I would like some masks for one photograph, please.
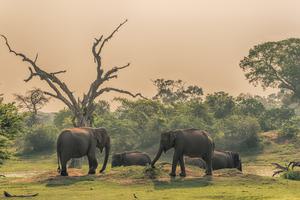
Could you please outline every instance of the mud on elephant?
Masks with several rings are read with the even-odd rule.
[[[181,170],[180,176],[186,176],[186,174],[183,156],[186,155],[192,157],[199,157],[203,159],[208,167],[206,169],[206,175],[212,175],[212,158],[214,150],[214,143],[212,139],[207,132],[197,129],[180,129],[176,130],[165,132],[161,134],[160,145],[158,152],[155,158],[151,164],[153,168],[155,164],[160,157],[162,153],[172,148],[175,149],[173,157],[172,168],[172,172],[171,170],[170,176],[176,176],[176,171],[177,163],[179,162]]]
[[[145,153],[138,151],[126,151],[128,152],[117,153],[112,156],[112,167],[123,166],[127,166],[136,165],[145,166],[151,163],[151,160],[149,156]]]
[[[82,127],[80,128],[75,128],[67,129],[61,132],[57,140],[57,150],[58,166],[58,170],[62,176],[68,176],[67,170],[66,166],[68,161],[72,158],[79,158],[84,156],[88,156],[89,168],[89,174],[94,174],[98,164],[96,157],[96,148],[100,149],[101,153],[105,147],[105,155],[104,162],[102,168],[100,171],[101,174],[105,169],[107,164],[110,150],[110,139],[105,128],[96,128]]]
[[[229,151],[214,151],[214,154],[212,160],[212,166],[213,170],[215,170],[227,168],[235,168],[241,171],[242,171],[242,163],[239,154],[235,152]],[[200,158],[193,158],[185,157],[185,161],[187,165],[188,164],[200,167],[201,168],[206,169],[206,165],[205,161]]]

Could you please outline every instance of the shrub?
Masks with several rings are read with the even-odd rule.
[[[0,164],[2,164],[4,159],[8,159],[9,157],[9,152],[7,151],[7,147],[9,144],[9,139],[4,136],[1,136],[0,134]]]
[[[259,143],[259,139],[258,134],[260,127],[258,122],[256,118],[234,115],[224,120],[220,128],[223,129],[223,133],[224,133],[223,137],[219,139],[219,142],[222,143],[224,148],[234,150],[246,150],[250,148],[253,148],[258,147]]]
[[[282,177],[286,179],[295,180],[300,180],[300,171],[292,170],[290,170],[282,174]]]
[[[23,121],[23,115],[21,115],[18,111],[17,107],[12,103],[5,104],[0,101],[0,165],[3,161],[3,160],[8,158],[9,156],[9,150],[8,152],[10,141],[14,139],[16,135],[22,133],[24,127],[23,124],[22,119]]]
[[[34,152],[49,151],[53,151],[55,147],[58,131],[56,127],[49,125],[41,125],[39,126],[33,127],[25,136],[25,144],[24,151],[27,152]]]
[[[295,118],[295,113],[293,109],[286,107],[282,107],[280,108],[273,108],[266,111],[265,112],[264,114],[260,116],[260,124],[262,128],[264,131],[275,130],[280,129],[283,125],[285,123],[292,119],[294,116]]]
[[[294,118],[284,123],[282,127],[279,132],[281,137],[290,139],[292,138],[296,138],[300,131],[299,120],[299,118]]]

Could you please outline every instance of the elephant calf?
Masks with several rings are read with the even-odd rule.
[[[179,129],[174,131],[165,132],[161,134],[160,146],[157,154],[151,164],[153,168],[156,162],[160,157],[162,153],[174,147],[174,152],[172,166],[172,170],[169,176],[176,176],[176,171],[177,163],[179,162],[181,170],[180,176],[186,176],[184,161],[183,157],[184,155],[192,157],[199,157],[204,159],[206,163],[207,168],[206,169],[206,175],[212,175],[212,159],[214,148],[214,143],[212,139],[207,132],[196,129]]]
[[[214,154],[212,160],[212,166],[213,170],[221,169],[226,168],[236,168],[241,171],[242,171],[242,163],[239,154],[235,152],[229,151],[214,151]],[[193,158],[185,157],[185,162],[188,164],[197,166],[201,168],[206,169],[206,165],[205,161],[200,158]]]
[[[117,153],[112,156],[112,167],[122,166],[126,166],[137,165],[145,166],[151,163],[151,160],[149,156],[145,153],[137,151],[128,151],[130,152]]]
[[[109,155],[110,147],[110,138],[107,133],[106,129],[102,128],[94,128],[82,127],[80,128],[73,128],[62,131],[57,140],[57,150],[58,166],[58,170],[62,176],[68,176],[67,170],[66,166],[68,161],[72,158],[79,158],[84,156],[88,156],[89,168],[89,174],[94,174],[98,164],[96,157],[96,148],[99,148],[102,153],[104,147],[105,149],[105,157],[103,165],[100,173],[104,171],[106,167]]]

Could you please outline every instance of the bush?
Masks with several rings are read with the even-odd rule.
[[[292,170],[290,170],[282,174],[282,177],[286,179],[295,180],[300,180],[300,171]]]
[[[296,138],[300,131],[300,128],[299,123],[300,119],[298,118],[294,118],[284,123],[282,127],[279,132],[281,137],[290,139],[292,138]]]
[[[239,150],[241,151],[246,150],[250,148],[255,148],[259,146],[259,140],[258,133],[260,130],[260,126],[256,118],[234,115],[222,121],[224,122],[220,126],[220,128],[223,129],[223,137],[219,138],[216,143],[220,143],[222,144],[220,145],[229,150]]]
[[[23,124],[23,115],[21,115],[18,111],[17,107],[12,103],[5,104],[0,101],[0,165],[3,161],[3,160],[8,158],[9,156],[9,150],[8,152],[10,141],[12,141],[18,134],[22,133],[24,127]]]
[[[262,128],[264,131],[275,130],[280,129],[283,125],[294,117],[295,117],[295,113],[293,109],[285,107],[280,107],[282,108],[274,108],[267,110],[266,110],[264,114],[260,116],[260,124]]]
[[[4,136],[1,136],[0,134],[0,164],[2,164],[4,159],[8,159],[9,157],[9,152],[7,151],[7,147],[9,144],[9,139]]]
[[[34,152],[49,151],[53,151],[55,147],[56,143],[57,133],[58,135],[58,130],[56,127],[49,125],[42,125],[34,127],[25,135],[25,142],[24,151],[27,152]]]

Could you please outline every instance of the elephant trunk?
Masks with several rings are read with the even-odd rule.
[[[107,164],[110,151],[110,141],[109,139],[105,147],[105,157],[103,165],[100,171],[100,173],[105,172],[103,171],[107,168],[106,167]]]
[[[242,162],[240,161],[237,169],[241,171],[242,171]]]
[[[160,157],[163,151],[163,148],[161,144],[160,147],[155,158],[154,159],[151,163],[151,165],[153,168],[156,162]]]

